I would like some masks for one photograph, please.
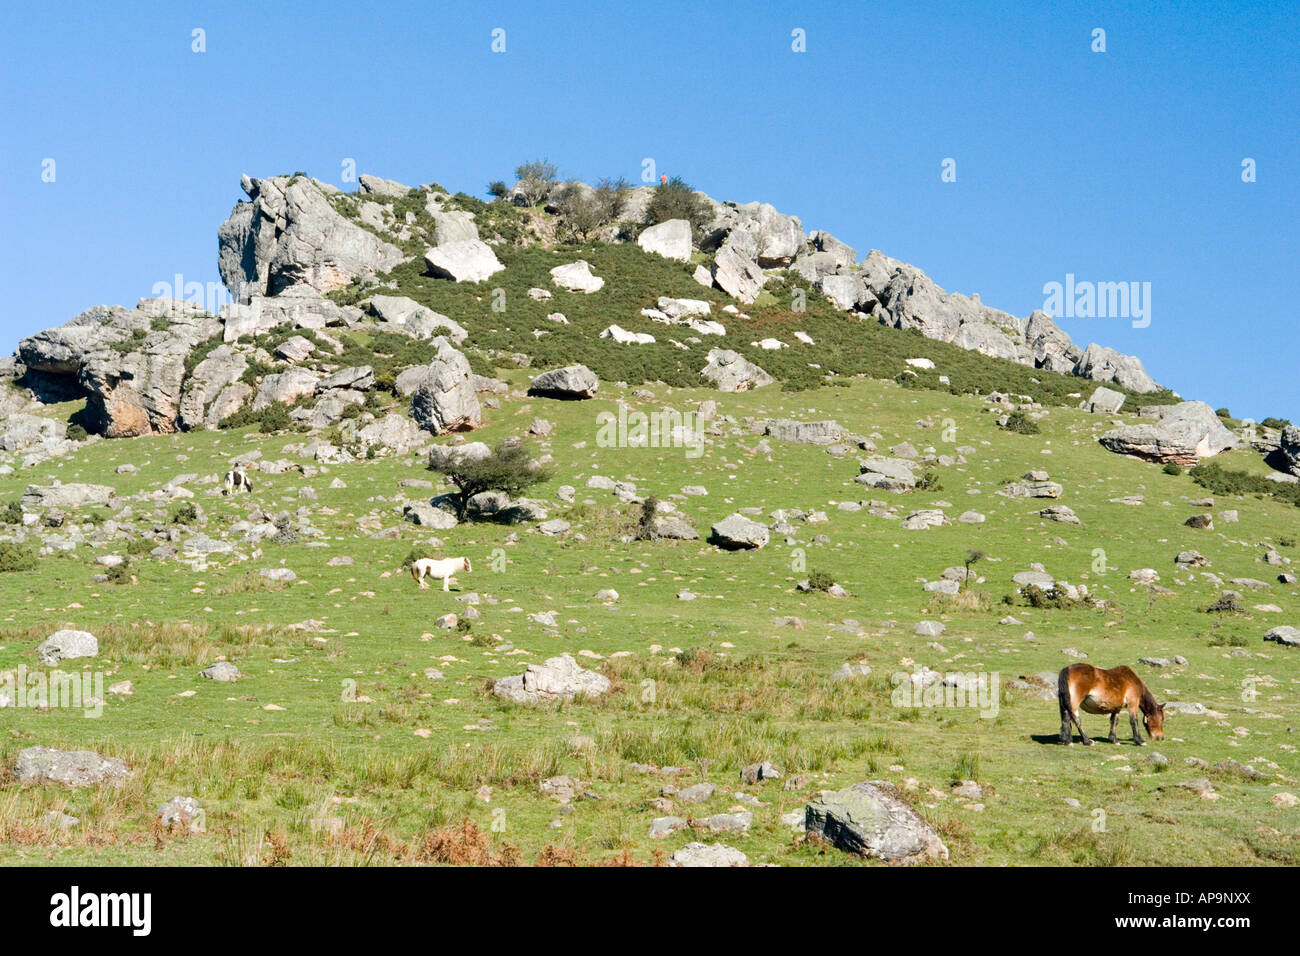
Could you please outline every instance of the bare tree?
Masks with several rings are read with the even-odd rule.
[[[532,206],[546,199],[556,183],[558,175],[556,166],[544,159],[524,163],[517,167],[515,172],[519,182],[517,187],[528,205]]]

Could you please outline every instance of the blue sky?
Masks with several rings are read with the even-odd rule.
[[[240,197],[239,174],[271,175],[301,170],[336,183],[349,157],[361,172],[477,193],[525,159],[546,155],[571,178],[640,177],[644,157],[719,199],[763,200],[866,251],[874,247],[923,268],[936,282],[1022,316],[1043,305],[1045,282],[1078,280],[1151,282],[1151,324],[1139,330],[1124,318],[1071,319],[1061,323],[1080,345],[1093,340],[1140,356],[1157,381],[1239,415],[1300,418],[1295,303],[1300,218],[1300,6],[1280,3],[966,3],[577,4],[491,3],[154,4],[52,3],[11,10],[0,44],[0,100],[5,130],[0,158],[0,351],[99,302],[131,304],[180,272],[187,281],[216,282],[216,228]],[[506,53],[491,52],[492,29],[506,30]],[[191,51],[193,29],[205,30],[206,53]],[[1257,181],[1242,182],[1242,160],[1255,160]],[[940,180],[946,158],[956,160],[956,183]],[[795,28],[806,31],[806,53],[790,49]],[[1095,28],[1106,30],[1106,53],[1092,52]],[[46,158],[55,159],[55,182],[41,181]]]

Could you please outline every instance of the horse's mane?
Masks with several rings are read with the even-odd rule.
[[[1158,709],[1158,704],[1150,690],[1143,685],[1143,690],[1140,702],[1140,708],[1143,713],[1149,715]]]

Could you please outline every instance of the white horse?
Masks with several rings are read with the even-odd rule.
[[[421,589],[427,589],[428,585],[424,580],[426,576],[442,580],[444,593],[449,590],[449,583],[453,575],[461,571],[472,573],[471,563],[469,557],[456,557],[438,560],[429,558],[419,559],[411,563],[411,572]]]
[[[223,486],[223,495],[229,495],[240,491],[253,492],[252,483],[243,467],[237,466],[228,471],[224,477]]]

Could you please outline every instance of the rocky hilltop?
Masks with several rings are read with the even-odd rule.
[[[560,295],[618,295],[618,305],[597,300],[609,325],[599,333],[600,347],[611,350],[671,344],[701,382],[734,391],[783,380],[765,368],[765,353],[813,346],[794,300],[801,293],[850,322],[913,332],[992,359],[1108,386],[1085,401],[1100,412],[1116,413],[1129,398],[1162,392],[1137,359],[1096,344],[1079,347],[1041,310],[1020,318],[939,286],[920,269],[872,249],[864,258],[842,241],[764,203],[720,202],[696,191],[690,200],[697,219],[651,220],[656,191],[669,186],[619,189],[613,212],[577,240],[565,229],[600,191],[583,183],[548,184],[540,199],[521,182],[489,204],[433,185],[413,187],[363,174],[355,194],[299,174],[240,181],[246,195],[218,230],[218,267],[234,301],[214,316],[191,302],[145,299],[132,308],[100,305],[21,341],[0,372],[20,389],[0,392],[0,413],[10,413],[0,447],[41,457],[64,449],[64,436],[20,413],[27,404],[85,398],[80,424],[90,433],[112,438],[214,428],[241,415],[284,404],[306,428],[336,425],[350,404],[361,404],[376,375],[369,363],[339,364],[338,355],[357,355],[355,333],[387,332],[427,345],[406,368],[394,369],[389,389],[412,400],[412,418],[433,433],[476,426],[475,389],[491,388],[491,375],[474,375],[470,360],[500,361],[504,350],[476,341],[495,322],[497,286],[512,279],[512,261],[524,250],[550,250],[565,261],[550,270],[550,282],[527,288],[531,307]],[[1191,462],[1235,445],[1236,439],[1205,406],[1165,414],[1154,404],[1150,423],[1118,429],[1104,443],[1114,451],[1160,461]],[[634,249],[646,260],[674,264],[698,284],[704,299],[666,295],[642,275],[598,275],[568,247],[599,248],[610,244]],[[782,328],[795,343],[771,336],[748,342],[748,308],[781,308]],[[456,315],[431,309],[439,284],[475,289]],[[825,378],[837,374],[821,353],[799,366]],[[664,343],[636,327],[662,325],[683,336]],[[1298,436],[1288,435],[1279,454],[1284,463],[1295,461]],[[528,362],[534,350],[527,343],[508,354],[515,363]],[[424,302],[404,294],[403,277],[427,295]],[[552,327],[570,323],[559,311],[545,314]],[[552,329],[539,326],[531,338],[539,344]],[[918,359],[907,375],[933,367]]]

